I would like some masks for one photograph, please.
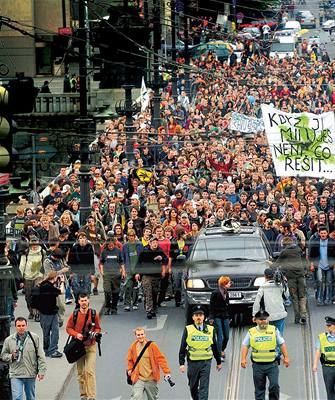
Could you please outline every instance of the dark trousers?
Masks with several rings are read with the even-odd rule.
[[[115,310],[117,309],[118,302],[119,298],[120,287],[121,281],[121,275],[104,275],[103,278],[103,287],[105,295],[105,307],[107,308],[111,308]]]
[[[275,363],[269,364],[252,363],[253,371],[253,376],[255,392],[255,400],[265,400],[266,382],[267,377],[269,381],[269,400],[279,400],[280,393],[280,389],[278,381],[279,375],[278,362],[273,362]]]
[[[165,298],[168,286],[169,285],[170,275],[169,273],[166,273],[164,277],[160,279],[160,291],[158,301],[159,306],[163,301],[164,303],[165,299]]]
[[[46,356],[50,356],[58,350],[59,333],[58,314],[50,315],[40,313],[40,323],[43,333],[43,348]]]
[[[209,385],[211,365],[211,360],[192,361],[190,359],[188,362],[188,369],[187,373],[188,377],[191,396],[193,400],[208,400],[209,392]]]
[[[335,398],[335,368],[334,366],[330,366],[322,365],[322,367],[323,377],[327,394],[327,400],[334,400]]]

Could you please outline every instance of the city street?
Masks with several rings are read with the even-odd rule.
[[[130,398],[131,388],[126,384],[125,375],[127,349],[134,339],[133,329],[138,326],[147,326],[147,335],[150,339],[155,340],[167,357],[172,371],[172,378],[177,384],[172,388],[162,380],[160,387],[160,399],[190,400],[186,376],[179,375],[178,355],[181,337],[184,326],[184,310],[172,308],[173,303],[169,302],[167,308],[161,308],[157,320],[148,321],[142,309],[137,312],[126,313],[121,310],[119,315],[103,317],[102,322],[103,329],[109,333],[103,337],[102,349],[103,355],[97,362],[97,382],[98,398],[102,400],[125,400]],[[288,348],[291,364],[287,369],[281,364],[280,369],[281,400],[296,399],[325,399],[325,391],[320,367],[315,381],[316,397],[311,397],[312,372],[310,366],[310,351],[309,328],[311,332],[314,354],[314,343],[317,336],[324,328],[324,316],[332,313],[333,307],[316,307],[310,291],[310,303],[311,321],[310,326],[303,327],[293,323],[292,306],[289,310],[284,335]],[[227,350],[227,358],[220,373],[215,370],[215,361],[213,361],[210,388],[210,400],[227,399],[253,400],[252,366],[250,360],[245,371],[239,366],[240,360],[241,341],[249,327],[245,327],[241,330],[232,328]],[[78,386],[74,375],[64,398],[72,400],[79,398]]]

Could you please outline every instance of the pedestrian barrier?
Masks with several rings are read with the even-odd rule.
[[[59,94],[45,93],[41,93],[36,97],[35,108],[32,114],[78,114],[80,111],[80,101],[79,103],[80,93],[69,93]],[[91,95],[91,100],[88,106],[88,111],[91,112],[95,111],[96,107],[96,99],[97,95],[94,91]]]

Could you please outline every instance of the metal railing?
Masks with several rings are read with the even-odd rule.
[[[37,96],[35,103],[35,108],[33,112],[35,114],[77,114],[80,112],[80,108],[79,93],[70,93],[58,94],[46,93],[42,93]],[[88,111],[95,111],[96,107],[96,93],[91,93],[91,100],[88,106]]]

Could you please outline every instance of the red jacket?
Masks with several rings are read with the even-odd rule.
[[[152,342],[147,350],[149,353],[149,357],[152,369],[152,374],[155,382],[159,382],[160,378],[160,367],[165,375],[170,374],[170,370],[165,355],[161,352],[156,343]],[[132,369],[135,363],[137,358],[137,354],[136,347],[137,341],[134,341],[128,350],[127,361],[127,369],[128,371]],[[139,363],[133,372],[132,371],[131,378],[133,383],[137,382],[139,378]]]

